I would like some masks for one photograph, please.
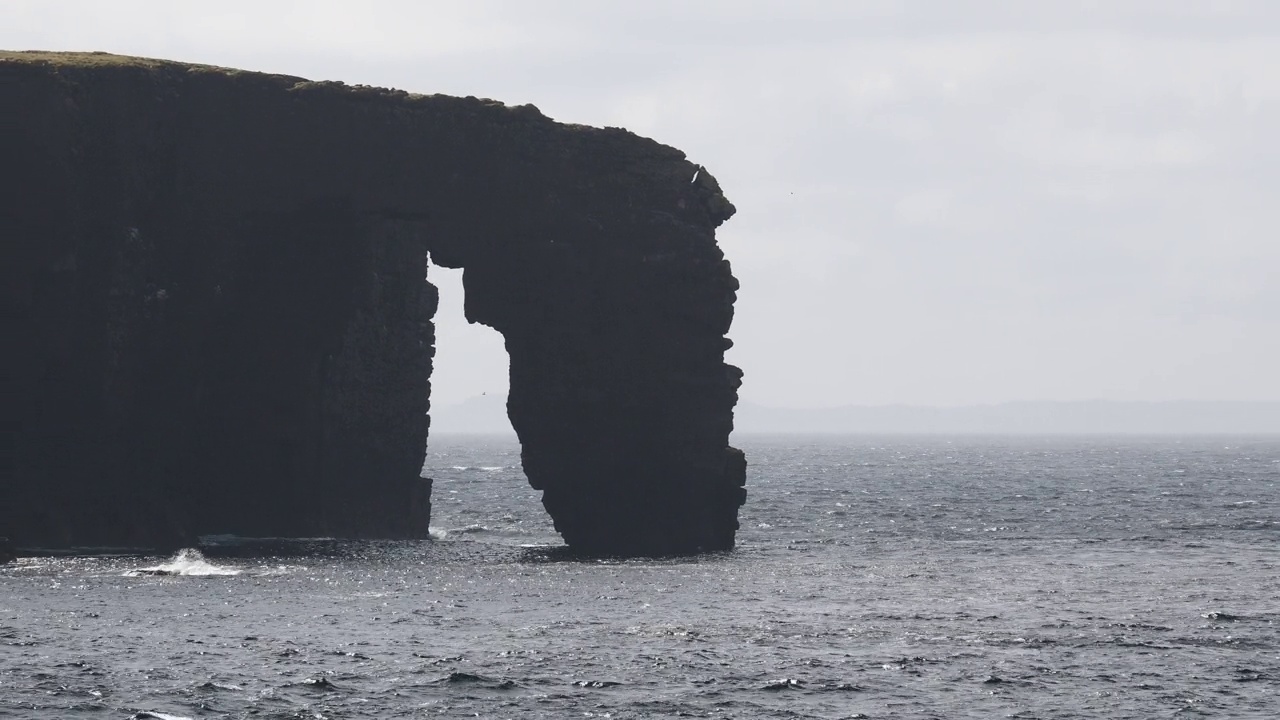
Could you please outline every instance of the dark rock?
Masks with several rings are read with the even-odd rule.
[[[326,676],[320,675],[303,680],[301,684],[306,687],[316,690],[323,691],[333,691],[338,689],[336,685],[329,680]]]
[[[1240,620],[1240,616],[1234,615],[1229,613],[1218,611],[1213,611],[1202,614],[1202,617],[1210,620],[1224,622],[1234,622]]]
[[[0,537],[0,564],[8,563],[14,561],[17,557],[15,548],[9,538],[5,537]]]
[[[482,675],[458,671],[454,671],[437,682],[448,683],[492,683],[496,680]]]
[[[192,547],[198,535],[426,538],[432,482],[419,477],[427,431],[437,292],[426,280],[428,254],[440,265],[464,268],[467,318],[502,331],[510,356],[509,417],[522,442],[524,469],[566,541],[575,550],[619,555],[685,553],[731,548],[744,495],[745,459],[727,444],[741,372],[723,362],[737,285],[713,233],[734,211],[712,176],[674,149],[620,130],[560,125],[529,106],[403,92],[103,54],[0,53],[0,157],[23,191],[0,195],[5,336],[16,350],[4,354],[6,448],[14,465],[0,524],[22,546]]]

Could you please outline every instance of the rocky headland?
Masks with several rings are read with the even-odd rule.
[[[509,416],[522,444],[523,468],[568,545],[582,551],[625,555],[683,553],[731,548],[744,493],[745,459],[727,444],[741,372],[724,362],[737,285],[713,233],[734,212],[712,176],[674,149],[620,130],[554,123],[535,108],[171,62],[91,53],[0,53],[0,152],[12,184],[0,199],[5,336],[6,446],[12,468],[0,491],[0,530],[18,547],[180,547],[210,532],[263,537],[422,538],[428,533],[431,481],[419,476],[428,435],[436,292],[427,279],[428,260],[464,271],[466,317],[502,332],[510,358]]]

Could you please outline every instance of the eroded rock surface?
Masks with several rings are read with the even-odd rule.
[[[727,444],[741,372],[723,362],[737,285],[713,232],[734,211],[711,176],[673,149],[620,130],[561,125],[526,107],[100,54],[0,53],[0,154],[19,191],[0,197],[6,336],[13,339],[4,360],[12,478],[0,491],[0,529],[20,546],[178,546],[205,532],[252,536],[423,537],[428,530],[430,481],[419,477],[428,425],[435,289],[425,280],[428,260],[464,270],[467,317],[502,332],[511,360],[509,415],[522,443],[524,469],[568,544],[581,550],[625,554],[680,553],[732,547],[746,460]]]

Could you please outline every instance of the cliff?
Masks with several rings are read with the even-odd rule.
[[[427,281],[428,260],[464,270],[467,318],[501,331],[511,359],[509,415],[522,443],[524,470],[569,546],[587,551],[624,554],[683,553],[732,547],[746,461],[728,442],[740,371],[723,363],[737,286],[713,233],[734,211],[712,177],[675,150],[624,131],[558,124],[534,108],[103,54],[0,53],[0,154],[16,190],[0,198],[4,317],[11,350],[4,355],[10,475],[1,492],[0,531],[19,547],[97,545],[172,547],[209,532],[252,536],[425,537],[430,509],[430,481],[419,477],[427,438],[436,291]]]

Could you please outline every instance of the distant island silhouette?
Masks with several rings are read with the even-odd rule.
[[[1280,402],[1196,401],[1134,402],[1095,400],[1066,402],[1034,401],[948,407],[903,405],[862,406],[854,405],[826,408],[779,408],[741,401],[735,411],[735,432],[745,433],[944,434],[1280,434]],[[514,434],[505,413],[505,394],[491,394],[432,409],[432,433]]]

